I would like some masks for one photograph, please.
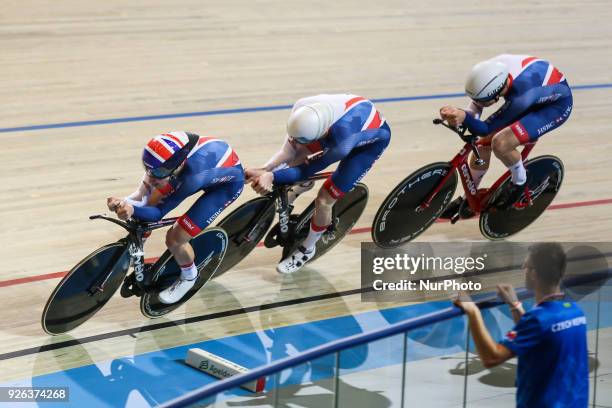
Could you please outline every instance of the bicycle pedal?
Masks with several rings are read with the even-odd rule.
[[[145,292],[139,286],[135,284],[131,289],[134,296],[138,297],[142,297]]]
[[[140,297],[143,295],[143,291],[140,288],[136,283],[134,274],[130,274],[130,275],[126,277],[121,287],[120,291],[120,295],[124,298],[128,298],[134,296]]]
[[[133,284],[128,283],[126,279],[123,283],[120,290],[120,295],[124,298],[128,298],[134,295],[133,289],[132,288]]]
[[[279,245],[276,236],[271,233],[267,235],[264,240],[264,246],[267,248],[273,248]]]
[[[454,224],[461,218],[459,212],[458,212],[454,214],[450,219],[451,224],[455,225]]]

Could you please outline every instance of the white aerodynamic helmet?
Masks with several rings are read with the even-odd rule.
[[[498,97],[507,82],[509,71],[507,66],[501,62],[488,60],[479,63],[474,66],[468,75],[466,80],[465,87],[466,94],[472,99],[478,102],[487,102]]]
[[[287,127],[287,132],[290,137],[300,144],[306,144],[315,141],[324,135],[332,124],[334,116],[333,107],[328,103],[313,103],[300,107],[292,112],[288,120]]]

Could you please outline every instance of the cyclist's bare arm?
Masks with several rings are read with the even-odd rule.
[[[272,171],[282,166],[293,166],[302,164],[311,153],[305,146],[295,143],[291,143],[288,138],[286,138],[280,150],[275,154],[271,158],[263,167],[266,171]]]
[[[482,114],[483,108],[482,106],[473,101],[470,101],[470,102],[465,110],[473,114],[475,118],[480,118],[481,114]]]
[[[261,167],[257,168],[247,168],[245,171],[246,178],[245,182],[257,183],[257,181],[261,175],[267,172],[271,172],[278,169],[299,165],[303,163],[310,154],[310,151],[305,147],[296,143],[291,143],[288,138],[286,138],[280,150],[271,157],[270,160]]]
[[[141,182],[136,190],[125,198],[125,200],[134,206],[142,206],[147,205],[150,196],[154,189],[148,177],[145,172],[141,181]]]
[[[162,196],[160,192],[152,186],[148,176],[145,173],[137,189],[129,195],[123,198],[116,197],[112,196],[107,198],[107,205],[110,210],[117,213],[119,211],[126,208],[126,203],[133,207],[136,206],[144,206],[153,202],[158,202]]]

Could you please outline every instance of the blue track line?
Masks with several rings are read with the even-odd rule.
[[[224,115],[267,111],[288,110],[293,105],[273,105],[267,106],[227,109],[166,114],[139,116],[83,121],[76,121],[14,127],[0,128],[0,133],[4,133],[24,131],[91,126],[119,123],[148,121],[192,117]],[[372,99],[373,103],[387,103],[426,100],[463,97],[464,93],[446,93],[442,94],[437,94],[414,96],[396,97]],[[604,83],[600,84],[589,84],[572,86],[572,90],[587,90],[607,88],[612,88],[612,83]]]

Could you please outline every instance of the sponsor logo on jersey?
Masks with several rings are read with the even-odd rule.
[[[207,219],[206,222],[208,224],[212,223],[212,222],[223,210],[228,204],[226,203],[224,207],[220,208]]]
[[[333,196],[336,196],[341,195],[342,192],[333,184],[330,183],[329,188],[329,189]]]
[[[553,102],[559,99],[562,95],[558,93],[542,97],[537,100],[536,104],[541,104],[551,102]]]
[[[222,176],[224,177],[213,178],[212,182],[215,184],[221,183],[225,183],[230,181],[234,179],[234,176]]]
[[[194,223],[187,215],[183,215],[183,216],[179,218],[179,224],[192,236],[194,236],[198,234],[201,230],[201,228]]]
[[[186,217],[182,219],[182,223],[188,228],[191,230],[194,228],[191,222],[190,222]]]
[[[518,122],[516,122],[516,123],[512,125],[512,130],[519,136],[527,136],[527,132],[525,128]]]
[[[538,135],[541,135],[553,128],[557,122],[554,120],[549,123],[543,126],[537,130]]]

